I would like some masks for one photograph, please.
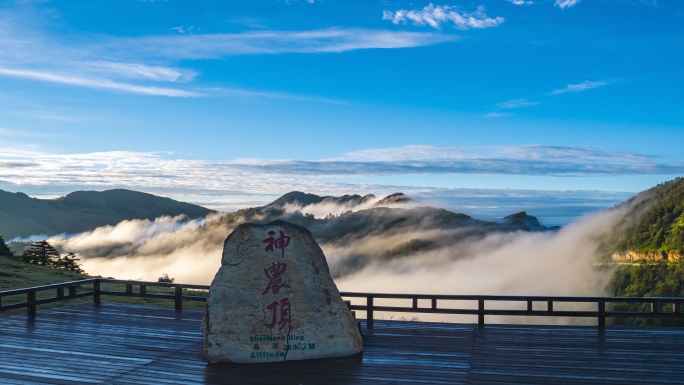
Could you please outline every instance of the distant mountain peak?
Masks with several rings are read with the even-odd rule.
[[[399,192],[388,195],[379,201],[375,203],[375,206],[395,204],[402,204],[407,203],[413,201],[413,200],[404,194],[400,192]]]
[[[524,230],[533,231],[545,230],[548,229],[546,226],[541,225],[537,218],[534,216],[529,215],[524,211],[522,211],[517,213],[509,215],[503,218],[506,222],[519,227]]]
[[[527,211],[521,211],[521,212],[509,215],[505,217],[504,218],[504,219],[511,220],[523,219],[529,217],[533,218],[536,220],[537,218],[533,216],[528,216],[526,212]]]
[[[368,194],[364,196],[356,194],[351,195],[346,194],[339,197],[331,196],[320,196],[313,194],[306,193],[298,191],[292,191],[283,195],[279,198],[267,205],[267,207],[283,207],[287,204],[296,204],[302,206],[306,206],[324,202],[329,203],[350,205],[353,206],[364,203],[376,197],[372,194]]]
[[[0,231],[9,239],[16,237],[26,237],[38,234],[54,235],[64,233],[72,234],[92,230],[100,226],[115,225],[123,220],[140,219],[154,219],[161,216],[170,216],[185,215],[190,219],[203,217],[215,211],[197,205],[181,202],[147,193],[123,189],[100,191],[76,191],[56,199],[42,199],[32,198],[23,193],[11,193],[0,190]]]

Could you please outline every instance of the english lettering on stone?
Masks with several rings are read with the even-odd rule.
[[[284,221],[275,221],[264,225],[246,223],[239,226],[229,235],[224,244],[222,264],[211,285],[202,326],[205,354],[208,361],[214,363],[228,362],[241,363],[309,359],[355,355],[361,352],[363,343],[351,312],[345,305],[331,276],[324,254],[307,229]]]

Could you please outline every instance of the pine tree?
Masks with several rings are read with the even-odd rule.
[[[2,234],[0,234],[0,257],[7,257],[9,258],[14,257],[14,254],[9,248],[6,244],[3,238]]]
[[[61,257],[58,251],[46,241],[44,239],[43,241],[35,242],[28,245],[28,249],[21,256],[24,262],[43,266],[54,267],[60,267],[61,263]]]
[[[81,260],[75,257],[77,256],[73,252],[69,252],[66,256],[61,257],[60,264],[59,268],[69,270],[73,272],[80,273],[84,273],[77,261]]]
[[[173,278],[169,277],[167,273],[163,273],[163,275],[162,276],[158,278],[158,282],[173,283],[175,280],[175,278]]]

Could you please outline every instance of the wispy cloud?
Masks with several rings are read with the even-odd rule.
[[[194,28],[193,26],[187,27],[187,28],[181,25],[182,26],[179,26],[171,28],[171,30],[173,30],[179,33],[183,34],[187,33],[191,33]]]
[[[254,31],[242,33],[147,36],[148,37],[112,39],[104,44],[107,50],[121,56],[134,55],[138,57],[173,59],[215,59],[237,55],[296,53],[318,53],[341,52],[365,49],[397,49],[431,45],[458,40],[458,37],[435,33],[379,30],[330,28],[321,30],[301,31]]]
[[[208,92],[230,95],[252,97],[261,98],[302,101],[319,102],[344,105],[349,104],[347,101],[310,95],[305,95],[282,92],[277,92],[259,91],[234,88],[210,88],[205,90]]]
[[[240,55],[341,52],[365,49],[397,49],[423,46],[455,41],[459,37],[435,33],[339,28],[303,31],[253,31],[241,33],[226,33],[206,34],[190,33],[190,28],[179,27],[176,34],[130,37],[94,36],[73,39],[40,33],[34,29],[27,29],[25,25],[35,24],[17,17],[0,18],[0,75],[66,85],[149,95],[177,97],[195,97],[204,95],[192,89],[191,83],[197,75],[197,71],[184,67],[188,60],[207,59],[222,59],[229,56]],[[173,87],[160,87],[155,83],[173,83]],[[264,96],[271,94],[265,91]]]
[[[186,69],[162,66],[153,66],[136,63],[99,61],[87,62],[83,63],[84,67],[89,67],[93,70],[120,75],[130,78],[167,82],[190,81],[198,74],[195,71]]]
[[[506,0],[509,2],[515,5],[530,5],[535,3],[533,1],[525,0]]]
[[[4,136],[7,137],[39,137],[46,136],[46,135],[42,133],[34,132],[23,130],[17,130],[4,128],[0,128],[0,137]]]
[[[102,89],[107,89],[147,95],[155,95],[177,97],[196,97],[201,95],[199,93],[177,89],[149,86],[143,86],[116,82],[105,79],[91,79],[79,77],[71,75],[64,75],[47,72],[17,69],[0,68],[0,75],[34,80],[55,83],[91,88]]]
[[[486,14],[483,6],[478,7],[475,12],[470,13],[459,11],[459,7],[449,6],[435,6],[431,3],[422,9],[412,10],[383,11],[382,19],[391,21],[395,24],[401,23],[405,24],[409,21],[418,26],[428,25],[436,29],[441,29],[441,25],[445,23],[451,23],[457,28],[462,30],[494,27],[504,22],[504,17],[489,18]]]
[[[511,113],[495,112],[489,112],[491,113],[487,113],[483,116],[490,118],[499,118],[511,116],[513,115]]]
[[[572,7],[579,3],[581,1],[579,0],[556,0],[554,4],[562,9]]]
[[[0,180],[13,185],[42,186],[53,190],[61,186],[77,186],[82,189],[123,187],[176,194],[217,195],[221,194],[242,195],[259,195],[280,193],[292,190],[321,191],[348,189],[348,184],[325,181],[330,178],[363,177],[392,175],[423,174],[533,175],[554,177],[663,174],[684,174],[684,164],[658,162],[654,156],[592,148],[539,146],[483,147],[406,146],[394,148],[371,149],[349,153],[339,158],[314,160],[268,159],[235,159],[221,162],[180,158],[162,153],[146,153],[125,151],[76,154],[52,154],[34,151],[5,149],[0,154],[0,162],[21,167],[3,168]]]
[[[514,99],[516,100],[511,100],[504,102],[498,103],[497,106],[501,108],[511,109],[520,108],[538,105],[541,103],[537,102],[529,101],[526,99]]]
[[[590,89],[598,88],[607,85],[608,83],[604,81],[585,81],[578,84],[570,84],[565,87],[561,89],[557,89],[549,93],[549,95],[554,95],[561,94],[569,92],[578,92]]]

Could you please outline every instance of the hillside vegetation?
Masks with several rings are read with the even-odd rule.
[[[633,206],[623,221],[624,227],[614,245],[614,251],[619,252],[635,251],[644,253],[653,252],[664,252],[681,254],[684,250],[684,178],[678,178],[671,181],[660,184],[641,194],[641,200]]]
[[[44,234],[49,236],[64,233],[76,233],[92,230],[100,226],[114,225],[124,220],[139,219],[153,219],[163,216],[185,215],[189,218],[199,218],[214,212],[203,207],[145,193],[121,189],[101,191],[78,191],[56,199],[42,199],[32,198],[23,193],[12,193],[0,190],[0,233],[8,240],[17,237],[28,237],[32,235]]]
[[[94,277],[85,273],[52,266],[44,266],[24,261],[20,256],[14,255],[6,245],[1,234],[0,236],[0,291],[53,284],[55,283],[75,281]],[[116,302],[164,306],[174,306],[174,301],[166,299],[107,296],[102,300]],[[39,309],[51,308],[81,302],[93,301],[91,297],[87,297],[49,304],[39,305]],[[26,301],[26,294],[6,296],[1,299],[4,305]],[[173,288],[153,287],[148,287],[147,292],[151,294],[174,294]],[[55,297],[55,290],[39,291],[36,295],[38,299]],[[111,284],[101,284],[101,290],[122,291],[124,286]],[[0,317],[24,313],[26,309],[18,309],[0,312]],[[206,296],[208,292],[187,290],[184,289],[184,295]],[[93,284],[84,284],[77,288],[77,292],[93,291]],[[183,306],[193,308],[204,308],[204,302],[189,302]],[[165,274],[159,281],[170,282],[174,281]]]
[[[676,263],[663,263],[620,266],[615,272],[608,287],[608,295],[636,297],[684,297],[684,263],[678,262]],[[613,320],[613,324],[639,326],[684,326],[684,319],[631,318],[618,318]],[[624,303],[614,305],[613,310],[650,312],[649,304],[632,304]],[[672,304],[665,304],[660,307],[661,312],[672,312]]]

